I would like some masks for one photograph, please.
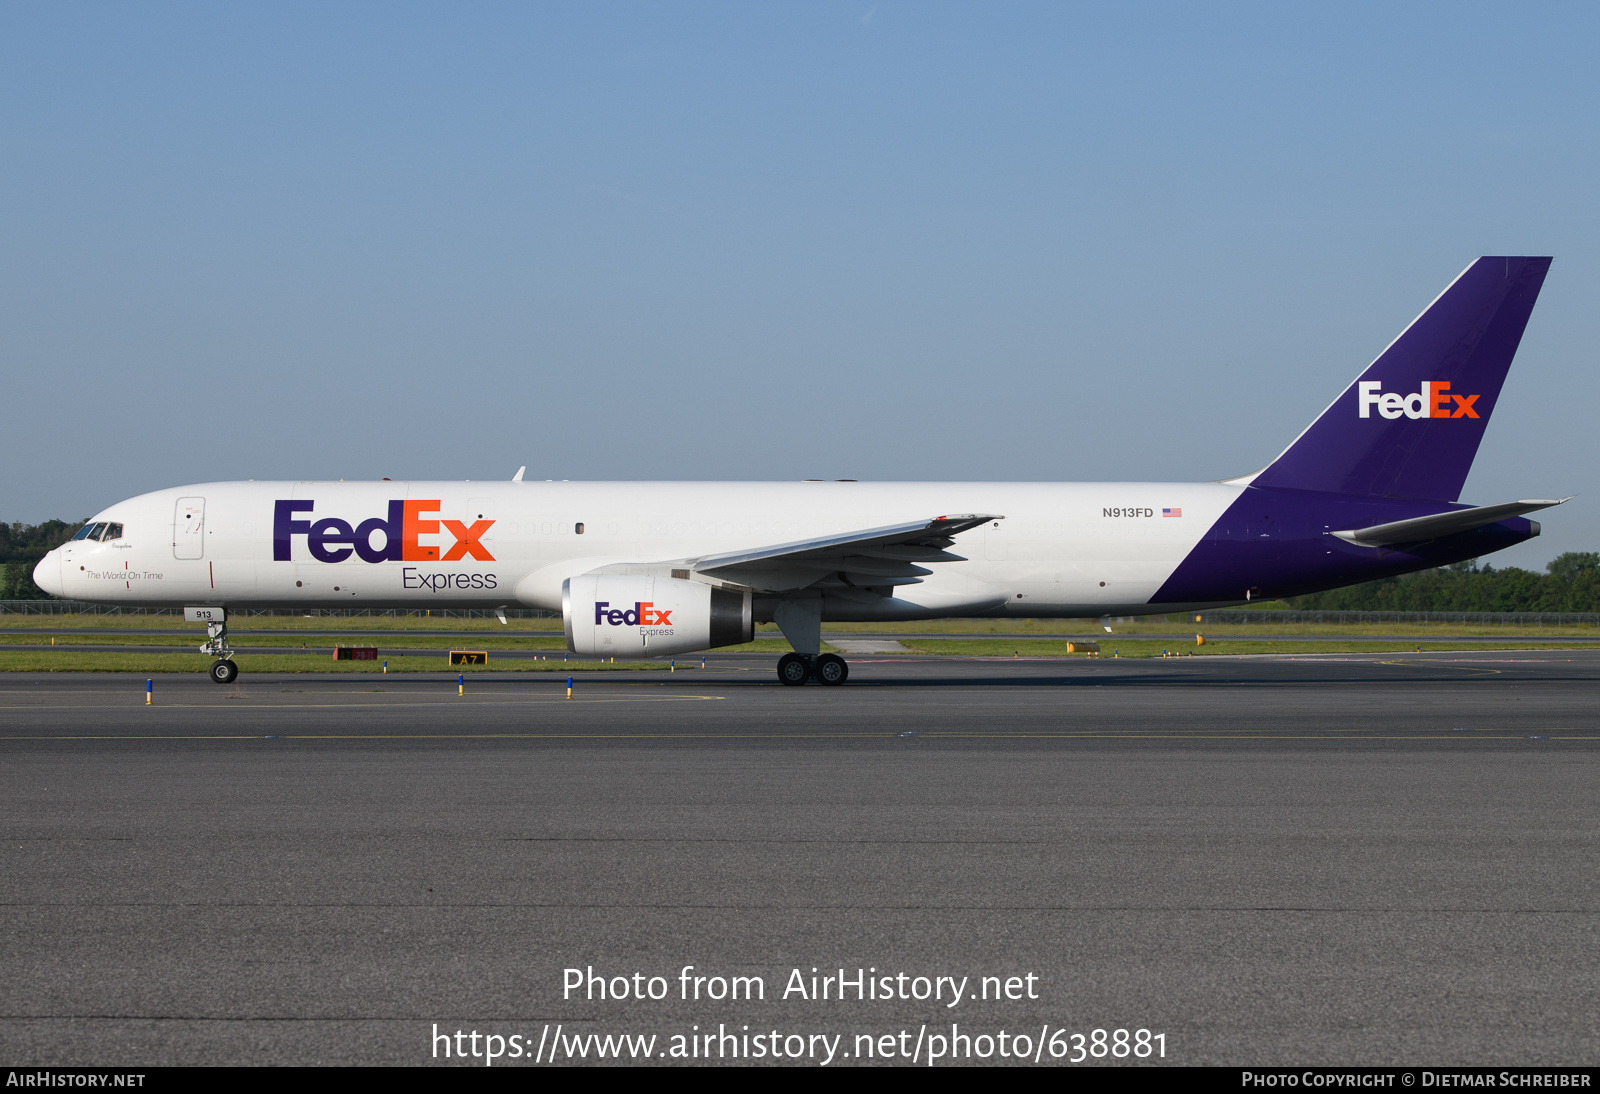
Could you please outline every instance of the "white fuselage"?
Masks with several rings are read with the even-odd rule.
[[[59,595],[87,601],[151,606],[220,605],[230,608],[485,608],[523,606],[560,611],[563,580],[611,564],[669,562],[956,513],[994,513],[1005,518],[959,535],[950,551],[968,560],[931,565],[932,573],[859,611],[843,599],[829,608],[829,619],[931,618],[956,615],[1091,616],[1151,611],[1150,599],[1245,487],[1221,483],[1102,483],[612,482],[323,482],[214,482],[154,492],[116,503],[93,519],[122,525],[122,537],[104,542],[76,540],[51,553],[39,570],[47,589],[59,565]],[[363,560],[340,535],[372,521],[361,545],[370,557],[385,551],[389,531],[376,526],[401,502],[416,521],[404,557]],[[324,530],[320,561],[304,528],[274,550],[286,500],[296,522],[332,521]]]

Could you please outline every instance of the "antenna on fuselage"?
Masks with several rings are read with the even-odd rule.
[[[512,478],[512,482],[522,482],[524,474],[526,470],[526,465],[522,465]]]

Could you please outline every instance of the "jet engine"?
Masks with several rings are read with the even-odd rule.
[[[569,578],[563,585],[563,616],[568,649],[577,654],[604,656],[664,656],[747,642],[753,639],[752,599],[750,591],[735,591],[677,577],[593,574]]]

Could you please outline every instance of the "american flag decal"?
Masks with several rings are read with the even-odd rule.
[[[1163,508],[1162,513],[1163,517],[1167,517],[1182,518],[1182,508]]]

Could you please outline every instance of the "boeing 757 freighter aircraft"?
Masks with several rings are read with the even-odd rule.
[[[844,683],[847,663],[820,651],[822,621],[876,622],[965,616],[1086,617],[1194,610],[1306,593],[1482,556],[1539,535],[1539,525],[1520,516],[1560,503],[1541,499],[1473,507],[1457,501],[1551,260],[1543,257],[1483,257],[1466,269],[1278,458],[1256,474],[1209,483],[524,482],[521,470],[511,482],[238,482],[195,485],[149,493],[112,505],[37,565],[35,581],[59,597],[131,605],[185,607],[190,620],[207,622],[212,679],[225,684],[238,675],[227,637],[227,612],[243,609],[533,607],[561,611],[569,650],[584,655],[665,656],[749,641],[757,621],[775,621],[795,650],[777,663],[783,684]]]

